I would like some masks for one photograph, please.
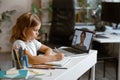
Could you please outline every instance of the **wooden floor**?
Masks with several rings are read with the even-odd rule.
[[[102,69],[103,71],[103,64],[101,63],[97,64],[96,65],[96,76],[95,80],[116,80],[115,66],[115,64],[113,63],[107,63],[107,69],[106,76],[104,79],[102,75],[103,75],[102,71],[103,73]],[[12,66],[11,58],[11,54],[9,53],[0,53],[0,66],[2,70],[7,70],[11,68]],[[88,80],[88,72],[87,72],[78,80]],[[87,65],[87,64],[86,63],[86,65]]]

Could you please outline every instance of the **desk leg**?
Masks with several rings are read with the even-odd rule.
[[[120,80],[120,42],[119,44],[119,52],[118,56],[119,54],[118,61],[118,80]]]
[[[89,80],[95,80],[95,64],[91,69],[91,79]]]

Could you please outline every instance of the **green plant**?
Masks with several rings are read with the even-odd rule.
[[[39,12],[43,12],[45,9],[49,11],[49,13],[52,13],[52,2],[49,2],[48,7],[44,9],[45,8],[37,7],[36,4],[32,4],[32,11],[34,14],[38,14]]]
[[[13,10],[9,11],[5,11],[0,14],[0,33],[2,33],[2,29],[1,31],[2,27],[1,26],[2,22],[7,21],[11,22],[11,15],[13,15],[16,11],[17,10]]]
[[[32,4],[32,12],[35,14],[39,14],[37,13],[42,12],[42,8],[38,8],[35,4]]]
[[[32,12],[37,15],[41,18],[42,13],[44,10],[48,10],[49,12],[49,16],[51,16],[52,12],[52,3],[53,2],[49,1],[48,6],[47,8],[43,8],[39,7],[35,4],[32,4],[31,9],[32,7],[31,12]],[[41,29],[39,31],[40,34],[43,34],[44,32],[44,31],[41,26]]]
[[[77,0],[79,5],[79,6],[84,7],[86,7],[88,5],[86,0]]]

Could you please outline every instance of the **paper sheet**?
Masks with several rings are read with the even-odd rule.
[[[71,58],[69,57],[64,57],[63,59],[59,61],[48,62],[45,64],[54,64],[52,65],[56,64],[54,65],[60,65],[62,67],[66,65],[66,64],[70,62]]]

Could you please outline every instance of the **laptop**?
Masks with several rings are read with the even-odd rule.
[[[76,54],[79,54],[88,53],[90,49],[93,38],[94,32],[86,30],[80,29],[75,29],[73,38],[71,46],[69,47],[60,48],[59,51],[63,53],[65,53],[69,55],[74,54],[72,53]]]

